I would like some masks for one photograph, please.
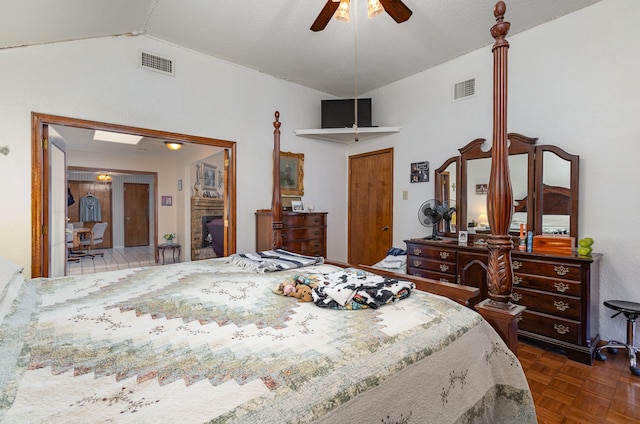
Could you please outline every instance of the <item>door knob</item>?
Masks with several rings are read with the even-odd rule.
[[[387,231],[389,228],[388,226],[383,226],[382,229],[383,231]]]

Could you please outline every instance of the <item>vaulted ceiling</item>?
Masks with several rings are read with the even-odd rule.
[[[398,24],[386,14],[368,20],[366,0],[351,0],[351,20],[347,24],[332,19],[324,31],[312,32],[309,28],[327,0],[247,0],[235,1],[203,0],[58,0],[52,1],[30,0],[2,0],[0,19],[0,49],[55,42],[111,36],[148,36],[188,48],[343,98],[355,96],[357,68],[357,93],[365,93],[493,43],[489,30],[494,21],[493,12],[495,0],[402,0],[414,13],[408,21]],[[506,0],[507,7],[506,20],[512,22],[510,36],[595,3],[600,0]]]

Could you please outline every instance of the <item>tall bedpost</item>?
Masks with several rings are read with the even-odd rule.
[[[493,142],[491,167],[487,198],[487,211],[491,232],[487,240],[488,253],[487,280],[489,299],[479,303],[476,308],[493,326],[513,352],[517,352],[517,322],[525,307],[511,304],[510,299],[512,291],[513,277],[511,254],[513,244],[509,231],[513,207],[513,195],[509,172],[507,126],[507,60],[509,45],[505,38],[510,28],[510,23],[504,21],[506,6],[502,0],[495,4],[494,13],[497,22],[491,29],[491,34],[496,40],[492,49],[494,60]]]
[[[487,210],[491,233],[488,237],[488,247],[489,253],[487,279],[489,295],[496,307],[508,307],[512,289],[513,273],[511,265],[511,251],[513,244],[509,231],[513,207],[513,195],[509,171],[507,129],[507,60],[509,45],[505,38],[510,28],[510,22],[504,22],[506,7],[503,1],[499,1],[496,5],[494,11],[496,23],[491,29],[491,34],[496,40],[492,48],[494,59],[493,124],[493,136],[491,170],[487,195]]]
[[[282,214],[282,205],[280,185],[280,132],[279,111],[275,111],[275,121],[273,122],[274,130],[273,165],[273,184],[271,209],[272,215],[272,248],[282,248],[282,231],[283,227]]]

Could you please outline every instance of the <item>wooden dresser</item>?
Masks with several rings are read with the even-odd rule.
[[[282,234],[283,248],[292,252],[310,256],[321,256],[326,257],[326,242],[327,212],[282,212],[283,227]],[[272,245],[272,215],[270,210],[258,210],[256,213],[256,251],[270,250]]]
[[[518,326],[519,337],[531,339],[549,347],[561,349],[571,359],[590,365],[599,340],[598,320],[599,316],[599,254],[588,256],[530,253],[513,250],[512,255],[512,264],[514,271],[512,302],[526,307]],[[447,239],[440,241],[414,239],[405,241],[407,246],[407,273],[442,281],[453,282],[479,288],[481,295],[470,303],[475,304],[488,297],[486,282],[486,268],[488,253],[485,245],[459,245],[455,239]]]

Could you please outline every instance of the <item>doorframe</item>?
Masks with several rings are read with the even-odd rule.
[[[224,140],[156,130],[101,122],[33,112],[31,112],[32,140],[32,186],[31,199],[32,245],[31,253],[32,261],[32,277],[48,277],[48,260],[50,252],[50,245],[46,226],[49,221],[49,187],[50,183],[48,175],[48,141],[49,125],[59,125],[89,129],[124,133],[146,137],[159,138],[171,141],[204,145],[222,148],[230,152],[228,164],[228,173],[224,181],[225,225],[225,256],[236,252],[236,142]],[[157,251],[157,228],[156,233],[154,250]]]

